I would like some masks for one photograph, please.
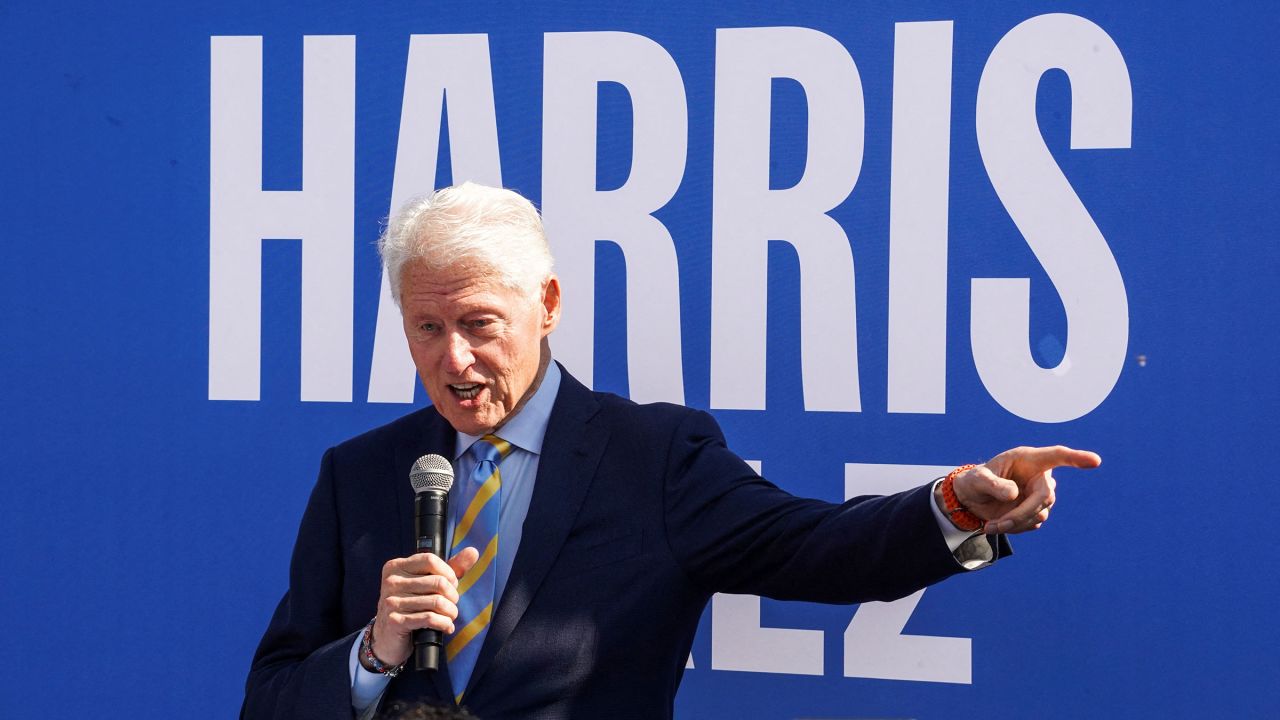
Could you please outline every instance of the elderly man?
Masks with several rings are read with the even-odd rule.
[[[395,700],[460,703],[482,718],[668,718],[701,611],[714,592],[753,593],[775,598],[847,603],[899,598],[957,572],[987,564],[1004,551],[1003,534],[1034,529],[1046,520],[1054,498],[1054,466],[1096,467],[1095,454],[1058,447],[1011,449],[982,466],[958,468],[946,480],[893,496],[857,498],[841,505],[793,497],[762,479],[728,449],[715,422],[704,412],[667,404],[642,405],[586,389],[553,361],[548,339],[561,317],[561,291],[538,214],[528,201],[512,192],[464,183],[411,204],[394,217],[379,244],[412,356],[433,405],[328,450],[303,519],[292,561],[289,586],[258,649],[247,684],[243,717],[347,718]],[[413,496],[407,477],[415,459],[431,452],[452,459],[457,474],[450,501],[450,559],[412,552]],[[412,632],[425,627],[445,633],[444,661],[438,671],[401,672],[413,649]]]

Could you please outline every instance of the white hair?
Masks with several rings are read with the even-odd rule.
[[[536,301],[544,283],[552,274],[553,260],[538,212],[531,202],[513,191],[466,182],[460,185],[444,188],[409,202],[391,217],[377,244],[395,303],[400,304],[402,273],[407,262],[423,262],[430,271],[441,272],[460,266],[479,271],[483,275]]]

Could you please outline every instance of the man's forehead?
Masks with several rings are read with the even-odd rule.
[[[520,304],[521,294],[501,283],[498,275],[492,269],[476,264],[455,264],[443,269],[434,269],[420,263],[415,267],[406,267],[403,277],[402,296],[408,302],[419,301],[451,305],[501,304],[506,305]]]
[[[472,288],[478,290],[499,286],[497,269],[481,261],[471,260],[458,261],[445,265],[430,265],[419,259],[406,264],[402,272],[402,281],[405,286],[425,292],[447,292]]]

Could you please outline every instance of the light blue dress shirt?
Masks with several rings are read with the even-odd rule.
[[[543,443],[551,413],[561,380],[561,371],[555,362],[551,361],[538,388],[528,402],[495,433],[513,446],[512,452],[500,463],[501,479],[495,600],[500,599],[508,581],[530,504]],[[372,706],[388,684],[389,678],[385,675],[368,672],[359,662],[360,637],[351,649],[349,664],[352,680],[352,706],[359,713]],[[466,452],[480,437],[457,432],[453,461],[456,479],[470,478],[476,463]],[[459,503],[451,503],[449,509],[448,535],[451,548],[454,528],[465,508]]]

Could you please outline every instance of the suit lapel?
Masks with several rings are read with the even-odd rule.
[[[514,560],[512,570],[468,684],[468,692],[473,688],[519,622],[555,560],[572,527],[598,466],[608,438],[608,430],[590,421],[599,409],[591,392],[563,371],[560,389],[550,418],[520,545]]]
[[[426,454],[437,454],[451,460],[456,446],[456,432],[433,408],[429,407],[421,411],[423,418],[416,431],[408,440],[397,445],[395,463],[396,480],[395,505],[399,520],[399,552],[403,555],[409,554],[416,545],[414,533],[414,493],[408,478],[411,470],[417,459]],[[398,678],[412,686],[433,685],[437,697],[449,703],[454,702],[447,665],[442,659],[441,666],[437,672],[422,673],[407,671]],[[420,696],[426,693],[411,691],[411,696]]]

